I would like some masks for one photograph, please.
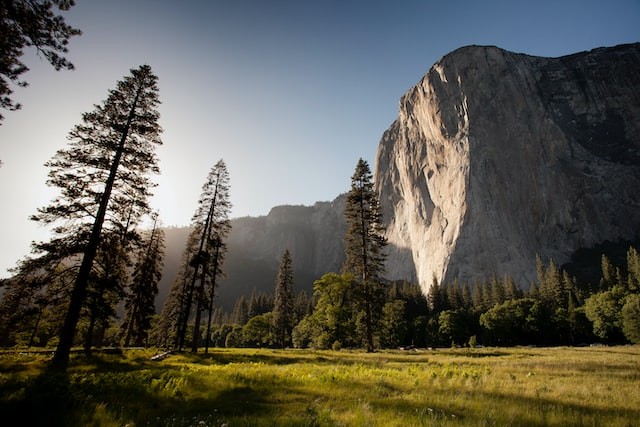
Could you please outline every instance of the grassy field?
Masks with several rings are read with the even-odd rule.
[[[216,349],[209,355],[176,354],[158,362],[149,361],[154,351],[132,350],[120,355],[97,355],[90,359],[75,357],[67,374],[47,374],[45,368],[48,354],[6,353],[0,355],[0,425],[161,426],[429,426],[433,425],[514,426],[578,425],[593,426],[640,426],[640,346],[620,347],[554,348],[495,348],[367,353],[344,351]]]

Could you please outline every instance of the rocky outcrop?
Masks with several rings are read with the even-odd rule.
[[[470,46],[456,50],[436,63],[424,78],[401,99],[399,117],[384,134],[378,148],[374,178],[383,209],[391,251],[387,268],[390,278],[418,279],[425,291],[434,277],[440,281],[477,281],[493,274],[508,274],[525,287],[535,279],[535,254],[564,263],[576,249],[609,240],[633,239],[640,233],[640,43],[600,49],[559,58],[543,58],[508,52],[495,47]]]

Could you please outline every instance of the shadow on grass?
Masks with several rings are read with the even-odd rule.
[[[224,365],[232,363],[258,363],[268,365],[288,365],[304,363],[313,363],[332,364],[336,363],[337,358],[327,357],[323,355],[319,355],[308,354],[297,356],[295,350],[271,350],[259,349],[252,353],[248,351],[242,352],[217,352],[214,350],[208,354],[200,353],[175,353],[165,360],[172,362],[171,356],[176,356],[188,363],[203,364]]]
[[[444,421],[472,420],[479,425],[514,425],[540,427],[550,425],[606,425],[609,421],[616,425],[633,425],[640,417],[640,409],[630,409],[610,408],[565,402],[541,397],[530,397],[505,393],[483,391],[479,390],[469,391],[444,388],[443,392],[459,400],[461,394],[467,395],[468,400],[477,403],[473,405],[463,405],[455,403],[446,406],[422,402],[412,402],[402,398],[380,399],[369,403],[373,408],[403,414],[407,418],[415,418],[420,425],[439,425]]]
[[[46,371],[35,377],[14,378],[5,382],[0,389],[0,420],[14,420],[15,425],[42,426],[122,425],[132,422],[136,425],[172,426],[195,425],[202,421],[206,425],[219,425],[232,417],[268,416],[270,408],[265,399],[269,392],[259,386],[234,386],[202,393],[195,397],[186,396],[179,390],[173,390],[166,386],[183,379],[181,372],[175,368],[158,366],[152,369],[134,370],[128,363],[101,364],[99,371],[80,373],[58,373]],[[188,388],[203,390],[195,378]],[[153,387],[154,380],[160,382],[160,386]]]

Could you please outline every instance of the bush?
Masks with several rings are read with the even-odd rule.
[[[636,344],[640,344],[640,294],[633,294],[626,297],[621,312],[621,320],[623,333],[628,340]]]
[[[590,296],[585,302],[585,313],[587,317],[593,324],[593,332],[598,337],[610,341],[615,341],[621,337],[621,321],[620,316],[622,305],[622,289],[615,285],[612,290],[601,292]]]
[[[225,347],[230,348],[243,347],[242,331],[242,327],[236,325],[228,334],[225,340]]]

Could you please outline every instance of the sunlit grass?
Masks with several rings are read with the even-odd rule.
[[[382,352],[371,354],[347,351],[216,349],[209,355],[175,354],[160,362],[151,362],[152,350],[127,351],[122,355],[97,355],[89,359],[79,356],[73,359],[67,375],[47,374],[45,370],[48,354],[0,354],[0,419],[10,416],[23,420],[23,425],[170,426],[270,426],[274,425],[307,426],[355,425],[370,426],[469,425],[477,426],[504,425],[559,425],[633,426],[640,418],[640,346],[572,348],[461,349],[407,352]]]

